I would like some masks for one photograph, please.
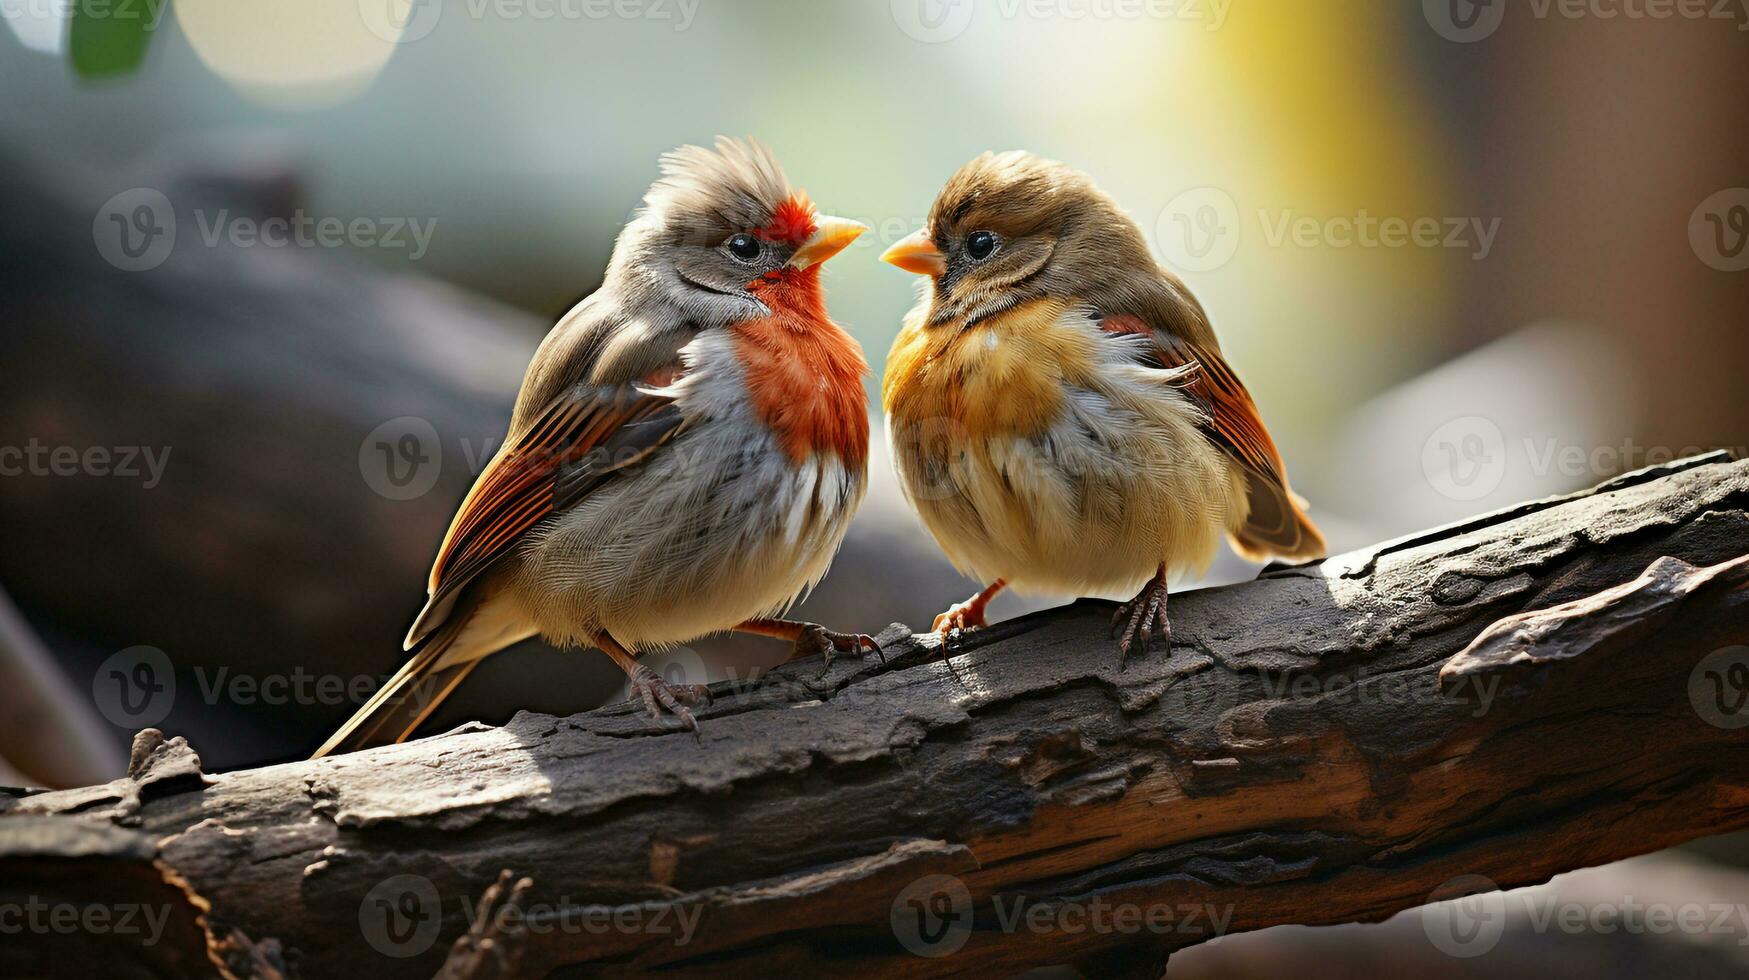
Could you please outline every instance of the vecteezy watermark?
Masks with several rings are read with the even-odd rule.
[[[1704,721],[1717,727],[1729,730],[1749,726],[1749,646],[1733,645],[1713,652],[1696,664],[1689,677],[1688,692],[1691,706]]]
[[[158,647],[142,645],[124,649],[108,657],[92,675],[92,699],[103,717],[121,728],[136,729],[158,725],[169,715],[178,698],[192,690],[203,705],[331,706],[364,704],[393,681],[393,675],[315,673],[297,665],[285,671],[257,673],[197,664],[183,677],[194,685],[180,684],[170,657]],[[424,707],[441,691],[441,682],[429,678],[398,684],[397,692]]]
[[[28,934],[138,937],[139,946],[152,946],[159,943],[172,911],[168,904],[133,903],[89,903],[47,899],[31,894],[21,902],[0,902],[0,936]]]
[[[1737,187],[1718,191],[1701,202],[1691,214],[1688,227],[1689,242],[1696,255],[1709,267],[1726,272],[1738,272],[1749,268],[1749,188]]]
[[[665,683],[672,687],[710,684],[709,672],[703,657],[693,648],[682,645],[666,649],[654,650],[640,655],[639,662],[650,669]],[[728,677],[736,693],[751,693],[765,683],[763,673],[753,669],[748,674],[730,673]],[[636,696],[628,679],[622,693],[622,699],[630,699]]]
[[[1625,894],[1620,901],[1566,901],[1548,888],[1502,892],[1494,881],[1482,875],[1464,875],[1445,882],[1429,896],[1429,903],[1419,910],[1425,935],[1437,950],[1456,958],[1474,958],[1492,951],[1504,936],[1509,919],[1522,915],[1525,924],[1534,934],[1665,934],[1735,936],[1737,945],[1749,947],[1749,904],[1716,902],[1646,902]]]
[[[385,879],[371,888],[360,902],[357,918],[362,936],[372,948],[386,956],[400,958],[421,955],[433,946],[441,929],[441,899],[431,880],[419,875],[401,874]]]
[[[144,30],[150,32],[158,29],[169,6],[169,0],[0,0],[0,20],[38,20],[65,23],[76,14],[80,19],[96,21],[145,21]]]
[[[256,217],[231,214],[227,208],[211,213],[197,208],[194,213],[201,241],[210,248],[225,240],[236,247],[356,248],[407,251],[409,260],[418,261],[426,254],[439,219],[400,216],[343,218],[335,216],[314,217],[300,209],[287,216]]]
[[[1422,447],[1422,472],[1434,489],[1450,499],[1464,501],[1480,499],[1498,488],[1504,477],[1507,465],[1504,434],[1492,420],[1481,416],[1465,416],[1446,422],[1429,434]]]
[[[1464,875],[1449,880],[1434,890],[1419,911],[1424,933],[1435,948],[1448,955],[1461,958],[1479,956],[1493,949],[1504,934],[1507,919],[1504,895],[1492,880],[1480,875]]]
[[[657,902],[611,905],[571,901],[565,896],[555,903],[505,904],[487,912],[499,926],[536,935],[555,933],[567,935],[634,935],[666,938],[681,947],[691,942],[702,918],[703,905]],[[442,927],[444,902],[432,881],[417,874],[399,874],[378,883],[361,900],[357,916],[361,933],[369,946],[388,957],[405,958],[422,954],[435,945]],[[480,909],[464,894],[453,897],[460,918],[472,928]]]
[[[1423,442],[1421,453],[1423,475],[1438,493],[1456,501],[1474,501],[1497,491],[1509,471],[1523,473],[1538,478],[1558,476],[1570,482],[1600,480],[1617,474],[1709,452],[1722,447],[1642,445],[1631,437],[1613,445],[1581,445],[1553,437],[1529,437],[1508,441],[1499,425],[1486,416],[1472,415],[1449,420],[1433,430]],[[1744,448],[1732,449],[1741,455]]]
[[[358,0],[358,8],[362,22],[369,31],[380,39],[393,43],[409,43],[422,39],[435,30],[442,13],[442,0]]]
[[[1290,244],[1302,248],[1327,247],[1341,249],[1354,247],[1370,249],[1420,248],[1425,249],[1442,248],[1468,252],[1470,259],[1485,260],[1491,252],[1500,224],[1501,218],[1423,216],[1414,218],[1375,215],[1362,208],[1354,214],[1319,217],[1299,214],[1290,208],[1272,212],[1259,210],[1258,215],[1267,243],[1275,249]]]
[[[142,645],[121,650],[107,658],[92,675],[92,701],[106,720],[121,728],[133,730],[158,725],[169,713],[176,697],[176,679],[169,657],[157,647]]]
[[[385,421],[365,436],[358,449],[358,465],[368,487],[385,498],[398,501],[415,499],[429,492],[435,485],[441,472],[443,451],[436,429],[428,420],[413,416],[404,416]]]
[[[1081,21],[1174,21],[1199,23],[1208,31],[1217,30],[1224,25],[1233,0],[890,0],[890,12],[895,23],[904,34],[923,43],[941,43],[957,39],[970,27],[981,3],[984,15],[1002,20],[1026,19],[1074,22]]]
[[[688,31],[697,16],[702,0],[458,0],[449,0],[451,9],[462,8],[467,16],[475,21],[486,19],[548,21],[640,21],[662,25],[676,32]],[[380,39],[394,43],[410,43],[428,36],[436,27],[443,14],[446,0],[358,0],[358,9],[365,26]]]
[[[161,483],[172,447],[128,446],[93,446],[45,445],[33,436],[23,445],[0,445],[0,477],[73,477],[77,476],[108,477],[140,480],[143,489],[153,489]]]
[[[890,908],[889,921],[895,937],[907,951],[922,957],[942,957],[958,952],[968,940],[973,926],[973,905],[970,891],[959,878],[951,875],[937,874],[922,877],[911,882],[896,895]]]
[[[1376,215],[1364,207],[1353,214],[1310,216],[1291,208],[1262,208],[1252,213],[1265,244],[1272,248],[1447,249],[1467,253],[1469,258],[1480,262],[1491,254],[1500,226],[1501,218]],[[1155,219],[1155,240],[1169,266],[1188,272],[1209,272],[1225,266],[1235,255],[1243,238],[1245,216],[1232,196],[1220,188],[1205,186],[1184,191],[1168,202]]]
[[[1481,718],[1490,710],[1503,680],[1501,676],[1462,676],[1442,694],[1438,677],[1434,673],[1412,674],[1395,671],[1371,672],[1363,668],[1358,674],[1324,677],[1306,673],[1293,675],[1265,673],[1261,678],[1264,693],[1273,700],[1314,699],[1329,706],[1354,705],[1404,706],[1433,703],[1443,697],[1475,704],[1470,717]]]
[[[123,191],[109,198],[98,210],[93,220],[93,239],[99,254],[115,268],[130,272],[150,270],[162,264],[174,248],[177,232],[176,215],[169,199],[157,189],[141,187]]]
[[[435,487],[442,473],[445,456],[441,437],[430,420],[416,416],[400,416],[377,425],[361,440],[357,453],[358,467],[366,485],[379,495],[390,500],[403,501],[420,498]],[[463,436],[458,440],[463,462],[470,476],[477,477],[493,459],[503,440],[492,437],[473,438]],[[547,458],[556,465],[578,465],[592,457],[565,455]],[[544,461],[540,456],[522,457],[521,465],[534,466]]]
[[[431,491],[441,476],[446,457],[442,439],[431,421],[417,416],[401,416],[377,425],[361,440],[357,452],[358,467],[367,486],[385,498],[398,501],[416,499]],[[636,448],[580,447],[566,444],[553,449],[524,445],[516,446],[510,465],[530,469],[547,469],[554,473],[590,469],[630,474],[642,465],[660,460],[687,470],[709,459],[706,448],[669,444],[659,457],[647,459],[644,452]],[[471,477],[478,477],[496,457],[504,441],[491,436],[478,438],[459,437],[460,462]]]
[[[1735,23],[1737,31],[1749,30],[1749,3],[1744,0],[1423,0],[1423,12],[1427,22],[1442,38],[1459,43],[1476,42],[1492,36],[1504,21],[1508,7],[1528,13],[1533,19],[1658,21],[1671,20],[1715,20]]]
[[[314,216],[300,209],[287,216],[259,217],[234,213],[225,207],[212,212],[200,207],[192,211],[199,242],[210,249],[226,242],[234,247],[326,249],[345,248],[404,251],[409,261],[418,261],[427,253],[439,219],[404,216]],[[99,208],[92,222],[93,241],[99,254],[115,268],[130,272],[148,271],[161,265],[172,253],[178,240],[179,219],[170,198],[151,187],[126,189],[110,198]]]
[[[1171,935],[1216,938],[1227,933],[1235,906],[1204,903],[1138,903],[1114,901],[1098,895],[1085,899],[1037,899],[1024,896],[993,895],[991,901],[993,916],[985,927],[1010,935],[1023,932],[1048,935],[1110,934],[1121,935]],[[974,903],[966,883],[954,875],[930,874],[908,883],[895,897],[889,909],[889,924],[900,945],[917,956],[936,958],[952,955],[964,947],[976,927]]]
[[[1156,220],[1156,237],[1160,250],[1174,268],[1191,272],[1209,272],[1224,266],[1236,253],[1240,239],[1240,215],[1238,205],[1228,193],[1216,187],[1199,187],[1182,192],[1168,203]]]

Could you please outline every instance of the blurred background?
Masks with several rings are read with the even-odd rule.
[[[766,140],[823,208],[874,227],[827,271],[830,305],[880,369],[914,285],[874,256],[919,225],[941,181],[977,152],[1023,147],[1086,169],[1130,210],[1203,302],[1338,552],[1708,449],[1749,445],[1749,131],[1740,124],[1749,80],[1749,10],[1742,4],[1321,3],[1297,0],[793,0],[90,0],[0,0],[0,365],[0,785],[72,785],[119,776],[131,731],[151,724],[191,738],[212,771],[302,757],[396,666],[431,556],[456,505],[500,438],[523,366],[552,320],[596,286],[614,240],[668,148],[732,133]],[[1749,923],[1730,935],[1561,935],[1511,927],[1501,948],[1470,961],[1437,952],[1409,915],[1385,926],[1240,935],[1174,958],[1174,975],[1270,975],[1311,954],[1340,975],[1410,967],[1436,976],[1621,974],[1648,963],[1689,976],[1742,975]],[[971,590],[922,535],[879,458],[871,498],[834,570],[801,612],[843,628],[918,625]],[[518,707],[569,714],[622,694],[620,672],[604,657],[528,647],[488,660],[436,722],[502,721]],[[1725,841],[1557,879],[1571,894],[1749,895],[1741,844]],[[670,655],[669,670],[714,680],[781,659],[780,645],[725,639]],[[1238,581],[1256,570],[1228,554],[1207,581]],[[995,616],[1027,609],[1029,600],[1001,598]]]

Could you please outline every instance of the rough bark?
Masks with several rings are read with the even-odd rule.
[[[1002,975],[1063,962],[1105,975],[1156,973],[1166,953],[1224,931],[1382,919],[1478,880],[1508,888],[1749,824],[1749,687],[1749,549],[1749,464],[1714,455],[1628,475],[1581,494],[1533,503],[1311,565],[1269,570],[1253,583],[1174,596],[1172,647],[1119,664],[1106,632],[1110,604],[1090,601],[1000,624],[950,648],[895,626],[884,635],[886,662],[793,663],[746,684],[720,686],[698,742],[624,704],[568,718],[522,713],[502,729],[473,725],[413,743],[325,760],[203,777],[188,746],[145,734],[127,781],[9,799],[0,818],[0,893],[37,885],[91,903],[127,889],[159,888],[178,902],[179,942],[157,950],[186,968],[190,934],[203,932],[236,971],[288,969],[307,977],[489,976],[506,963],[534,976],[832,971],[836,975]],[[505,917],[473,922],[476,903]],[[913,899],[945,914],[919,920]]]

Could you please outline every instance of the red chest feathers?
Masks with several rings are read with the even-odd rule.
[[[772,316],[733,327],[751,404],[759,418],[773,431],[787,454],[798,463],[812,454],[835,452],[849,468],[861,469],[868,457],[869,425],[863,378],[868,369],[859,344],[826,316],[819,292],[816,270],[811,270],[758,285],[760,297],[774,311]]]

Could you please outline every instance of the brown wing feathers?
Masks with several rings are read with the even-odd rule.
[[[549,515],[568,508],[615,473],[641,461],[680,430],[683,420],[672,399],[626,386],[577,386],[562,394],[538,415],[525,434],[494,460],[466,498],[441,547],[429,580],[430,600],[408,636],[409,647],[436,628],[455,593],[506,552],[523,533]]]
[[[1264,425],[1252,397],[1218,351],[1184,339],[1172,333],[1150,329],[1139,317],[1107,316],[1103,327],[1110,332],[1143,334],[1154,339],[1157,365],[1164,368],[1196,367],[1186,385],[1186,392],[1206,411],[1205,435],[1242,465],[1247,481],[1249,512],[1244,527],[1233,535],[1235,549],[1249,559],[1321,557],[1326,548],[1323,537],[1304,512],[1304,503],[1290,490],[1281,456]]]

